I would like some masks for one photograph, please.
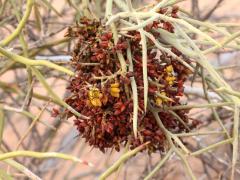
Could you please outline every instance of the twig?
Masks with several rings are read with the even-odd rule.
[[[70,111],[77,116],[85,119],[89,119],[89,117],[87,117],[81,114],[74,109],[65,102],[56,94],[55,93],[47,83],[43,76],[42,75],[36,68],[32,67],[31,70],[32,68],[33,73],[42,84],[48,92],[52,97],[54,99],[64,107],[68,109]]]
[[[210,18],[210,17],[213,13],[221,4],[224,0],[218,0],[218,2],[212,7],[213,8],[208,11],[210,12],[205,13],[207,14],[202,17],[204,18],[200,18],[204,21]]]
[[[195,156],[203,153],[213,149],[219,146],[224,145],[230,143],[234,142],[233,141],[233,138],[229,138],[231,139],[227,139],[211,145],[202,149],[191,153],[192,156]]]
[[[232,102],[221,102],[223,103],[219,103],[203,104],[187,105],[182,105],[170,107],[164,107],[168,110],[176,110],[185,109],[200,108],[204,108],[219,107],[233,105],[235,104]]]
[[[130,78],[131,82],[132,92],[133,96],[132,94],[133,102],[133,129],[135,137],[137,137],[138,115],[138,107],[139,109],[138,100],[138,92],[136,82],[134,77],[132,77]],[[129,70],[130,72],[134,72],[132,58],[130,47],[128,47],[127,52],[127,57],[129,61]],[[128,44],[129,46],[129,41]]]
[[[68,155],[62,153],[52,152],[44,152],[26,151],[12,151],[14,152],[9,152],[0,154],[0,160],[2,161],[8,159],[14,158],[16,157],[20,157],[24,156],[25,157],[42,158],[58,158],[66,160],[71,160],[71,161],[85,164],[89,166],[93,166],[93,164],[89,162],[87,162],[76,157]]]
[[[173,149],[170,149],[166,155],[160,160],[156,166],[144,179],[145,180],[150,180],[157,172],[169,158],[172,154],[173,153]]]
[[[33,128],[36,123],[40,118],[46,108],[48,104],[48,102],[42,109],[39,113],[33,120],[29,127],[28,128],[24,133],[17,144],[16,149],[17,150],[18,150],[20,146],[30,132],[32,128]]]
[[[11,32],[13,33],[0,42],[0,46],[6,46],[12,41],[19,35],[21,31],[24,27],[31,13],[32,8],[34,3],[34,0],[28,0],[27,3],[27,8],[25,13],[23,17],[19,23],[17,27],[14,32]]]
[[[34,60],[26,58],[27,57],[20,56],[16,54],[10,53],[12,52],[7,51],[1,47],[0,48],[0,53],[1,53],[5,56],[15,61],[26,65],[33,66],[44,66],[55,69],[56,70],[63,72],[72,76],[74,75],[74,71],[73,73],[72,71],[65,68],[57,65],[48,61],[42,60]]]
[[[109,168],[102,174],[101,175],[99,178],[99,180],[104,180],[114,172],[118,169],[119,166],[131,157],[133,156],[140,151],[146,147],[148,143],[148,142],[136,148],[135,149],[128,152],[124,154]]]

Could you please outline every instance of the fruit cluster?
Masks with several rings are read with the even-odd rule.
[[[171,56],[155,48],[153,42],[148,39],[147,46],[147,67],[143,67],[142,58],[141,36],[138,31],[130,31],[125,35],[119,37],[118,43],[114,45],[113,35],[110,30],[103,26],[100,21],[82,18],[77,26],[69,28],[67,36],[71,37],[77,41],[74,49],[72,53],[72,58],[71,62],[76,74],[71,80],[68,89],[70,93],[66,100],[67,103],[80,113],[91,118],[87,120],[79,118],[67,111],[68,117],[75,116],[74,123],[78,130],[80,136],[84,138],[92,146],[98,148],[103,152],[108,148],[113,148],[119,151],[121,146],[128,144],[131,149],[136,147],[146,142],[150,142],[147,146],[148,152],[163,151],[168,147],[165,135],[158,125],[154,117],[148,107],[145,112],[144,107],[143,68],[147,68],[149,82],[148,95],[148,100],[151,106],[159,110],[159,116],[166,129],[172,132],[177,133],[189,130],[193,128],[195,123],[190,122],[186,110],[174,110],[174,114],[164,108],[180,105],[179,99],[183,94],[183,84],[190,72],[188,69]],[[131,85],[131,78],[134,78],[137,86],[138,98],[138,133],[136,138],[133,133],[133,124],[132,120],[133,116],[133,95]],[[157,39],[161,39],[161,34],[156,29],[161,28],[169,32],[174,32],[174,28],[169,22],[159,21],[155,21],[144,29],[150,33]],[[121,66],[117,54],[118,52],[122,54],[128,67],[130,63],[127,54],[127,50],[130,50],[132,55],[133,72],[127,68],[127,72],[122,72]],[[190,63],[190,61],[176,49],[172,47],[172,52]],[[176,9],[172,9],[173,16],[176,17]]]

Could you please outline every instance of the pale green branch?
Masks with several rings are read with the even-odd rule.
[[[34,0],[28,0],[27,3],[27,8],[25,13],[18,25],[14,32],[11,32],[13,33],[0,42],[1,47],[2,46],[6,46],[12,41],[16,38],[17,38],[18,35],[22,33],[21,32],[25,25],[31,13],[32,8],[34,3]]]

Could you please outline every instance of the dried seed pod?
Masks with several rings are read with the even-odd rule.
[[[124,36],[120,37],[118,42],[114,47],[112,33],[98,21],[82,18],[78,27],[69,28],[67,35],[73,37],[78,41],[72,53],[72,64],[77,76],[72,77],[67,89],[71,94],[66,98],[66,102],[72,107],[82,114],[90,118],[86,120],[80,119],[70,112],[66,111],[67,117],[75,116],[74,124],[79,132],[79,136],[85,139],[91,146],[99,148],[103,153],[109,148],[113,148],[118,151],[130,141],[130,150],[148,141],[147,151],[150,153],[157,151],[165,151],[167,142],[164,133],[158,125],[153,115],[148,109],[144,112],[144,98],[143,68],[147,68],[148,72],[148,79],[150,80],[148,92],[148,98],[154,107],[159,108],[159,115],[165,127],[170,131],[179,132],[186,131],[186,128],[179,123],[174,116],[163,108],[163,106],[174,106],[180,104],[178,96],[183,96],[183,86],[187,76],[189,74],[189,70],[172,57],[165,53],[161,53],[160,58],[157,54],[157,48],[153,49],[153,42],[147,41],[147,67],[143,67],[142,60],[142,47],[140,43],[141,37],[139,31],[128,31],[129,36]],[[134,78],[137,87],[138,101],[138,115],[139,136],[135,138],[133,132],[133,95],[131,83],[131,78]],[[132,54],[133,66],[134,72],[130,71],[119,75],[119,70],[121,67],[116,51],[120,51],[125,59],[127,56],[127,48],[130,48]],[[157,38],[162,38],[155,30],[162,28],[170,32],[174,32],[174,27],[170,22],[160,21],[155,21],[144,29],[153,34]],[[179,110],[175,112],[186,124],[189,124],[187,111]],[[171,48],[172,52],[179,56],[184,56],[177,49]],[[159,13],[165,14],[168,9],[160,9]],[[95,63],[90,66],[82,66],[83,63]],[[175,15],[178,9],[174,8],[171,13]],[[192,126],[188,127],[194,127],[198,122],[192,122]],[[156,96],[157,91],[162,96]],[[92,48],[85,48],[90,45]],[[185,57],[184,59],[190,63]]]

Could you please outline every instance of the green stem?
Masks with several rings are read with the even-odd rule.
[[[215,46],[204,51],[203,54],[208,54],[214,52],[220,48],[225,46],[231,42],[235,39],[240,36],[240,31],[237,32],[233,34],[229,37],[224,40],[220,45],[220,46],[215,45]]]
[[[127,72],[126,66],[127,68],[125,60],[122,53],[118,52],[117,51],[117,55],[121,66],[121,70],[123,74]],[[115,24],[114,23],[110,25],[111,29],[111,30],[113,34],[114,44],[116,45],[118,41],[118,35]]]
[[[106,5],[105,18],[108,19],[112,14],[112,10],[113,0],[108,0],[106,1]]]
[[[239,142],[238,138],[239,134],[239,114],[240,114],[239,110],[240,104],[238,103],[235,104],[234,115],[234,123],[232,136],[233,138],[232,146],[233,144],[233,150],[232,159],[231,180],[232,180],[236,179],[234,177],[236,164],[238,160],[238,154],[239,156],[238,148]]]
[[[208,151],[217,147],[221,146],[225,144],[232,143],[233,142],[233,138],[229,138],[231,139],[224,140],[217,143],[213,144],[209,146],[194,152],[189,155],[193,156],[196,156]]]
[[[210,135],[214,135],[223,134],[226,132],[222,131],[218,132],[220,131],[208,131],[206,132],[193,132],[183,133],[175,134],[176,136],[181,137],[195,136]]]
[[[137,137],[137,133],[138,117],[138,107],[139,109],[138,100],[138,91],[136,82],[134,77],[132,77],[130,78],[131,82],[132,92],[133,96],[132,94],[133,104],[133,128],[134,136]],[[130,72],[134,72],[132,57],[130,46],[129,42],[128,41],[129,48],[128,46],[127,53],[127,57],[129,61],[129,70]]]
[[[143,74],[144,94],[144,110],[146,113],[148,101],[148,78],[147,61],[148,57],[147,56],[147,39],[144,33],[144,32],[143,28],[139,28],[139,32],[141,37],[141,39],[140,43],[142,47],[142,70]],[[128,8],[130,12],[137,12],[133,9],[132,5],[131,0],[127,0],[127,2]],[[142,23],[141,22],[141,20],[137,17],[135,17],[137,21],[138,24]]]
[[[220,28],[213,24],[208,22],[204,22],[189,18],[184,16],[180,16],[181,19],[183,19],[192,24],[194,24],[198,26],[201,26],[206,27],[222,34],[228,36],[226,37],[231,37],[231,34],[230,33],[226,31],[221,28]],[[239,41],[238,40],[234,38],[233,40]]]
[[[3,134],[4,130],[5,118],[2,106],[0,104],[0,146],[2,142]]]
[[[178,110],[185,109],[200,108],[206,108],[219,107],[233,105],[235,104],[232,102],[222,102],[224,103],[219,103],[203,104],[187,105],[181,105],[169,107],[165,107],[166,110]]]
[[[147,64],[147,42],[146,37],[144,33],[144,30],[142,29],[139,30],[141,37],[142,53],[142,66],[143,76],[144,92],[144,103],[145,113],[147,109],[148,97],[148,81]]]
[[[0,47],[0,53],[9,58],[10,59],[15,60],[13,61],[18,62],[26,65],[33,66],[44,66],[55,69],[56,70],[63,72],[72,76],[74,75],[74,71],[73,73],[72,71],[65,68],[57,65],[48,61],[42,60],[34,60],[18,55],[5,50],[4,48]]]
[[[208,95],[207,90],[207,85],[205,76],[203,68],[201,68],[202,82],[204,93],[204,94],[206,98],[210,105],[212,103],[211,100]],[[230,136],[228,132],[220,118],[215,108],[213,107],[211,108],[213,115],[226,134],[228,139],[229,137],[230,139]]]
[[[58,158],[66,160],[70,160],[74,162],[84,163],[84,161],[76,157],[68,155],[62,153],[52,152],[44,152],[26,151],[11,151],[13,152],[9,152],[1,154],[0,155],[0,161],[2,161],[8,159],[19,157],[24,157],[41,158]]]
[[[149,24],[153,22],[154,20],[159,19],[170,22],[179,24],[190,30],[190,31],[195,33],[205,38],[216,45],[216,47],[221,47],[221,45],[215,40],[211,37],[205,33],[201,31],[187,22],[181,19],[174,18],[161,14],[160,14],[153,12],[140,12],[142,13],[136,12],[126,12],[122,13],[122,12],[111,17],[107,23],[108,24],[110,24],[115,21],[122,17],[122,18],[127,17],[136,17],[140,18],[141,16],[142,18],[151,17],[141,23],[131,27],[127,27],[120,29],[123,31],[138,30],[136,29],[142,28]]]
[[[181,159],[185,166],[186,170],[186,171],[191,178],[193,180],[197,180],[197,179],[193,173],[193,172],[190,165],[189,164],[186,158],[186,155],[182,154],[178,149],[179,148],[175,148],[175,151],[177,154]]]
[[[145,180],[150,180],[159,170],[162,166],[169,158],[172,154],[173,153],[173,149],[170,149],[166,155],[163,157],[165,158],[163,158],[159,161],[157,165],[144,179]]]
[[[167,130],[164,126],[157,112],[155,112],[152,108],[151,110],[159,126],[163,131],[164,132],[169,143],[171,148],[173,148],[174,152],[180,157],[185,166],[186,170],[186,171],[190,177],[194,180],[196,180],[196,178],[193,173],[191,168],[188,162],[187,163],[186,155],[181,152],[175,145],[173,142],[173,139],[186,153],[186,149],[187,150],[183,144],[179,143],[180,139],[176,138],[178,136],[176,136]],[[189,155],[189,151],[188,150],[187,155]]]
[[[240,92],[225,88],[226,87],[222,87],[215,90],[218,92],[225,92],[232,95],[237,97],[240,98]]]
[[[14,108],[6,105],[2,105],[3,110],[7,111],[14,112],[22,114],[22,115],[27,117],[33,120],[35,119],[35,116],[31,113],[27,111],[20,109]],[[39,121],[39,123],[40,123],[55,131],[56,131],[56,128],[53,126],[47,123],[48,122]],[[1,107],[1,103],[0,105]]]
[[[24,95],[20,88],[15,84],[9,84],[5,82],[0,81],[0,88],[4,89],[4,91],[16,94],[22,96]],[[48,101],[46,102],[50,101],[58,105],[61,105],[58,101],[54,99],[47,96],[36,93],[32,93],[34,94],[32,96],[37,99],[45,101]]]
[[[109,168],[102,174],[101,175],[98,179],[100,180],[104,180],[114,172],[117,170],[120,165],[126,161],[131,157],[138,153],[138,152],[142,150],[147,146],[145,145],[149,144],[148,142],[136,148],[135,149],[128,152],[124,154]]]
[[[2,162],[4,162],[10,166],[21,172],[26,175],[29,179],[36,180],[41,180],[41,178],[39,177],[30,170],[21,164],[11,159],[7,159]]]
[[[172,141],[173,139],[178,146],[179,144],[179,148],[180,146],[182,150],[187,154],[191,153],[189,151],[179,138],[174,134],[172,133],[167,129],[166,129],[161,120],[157,112],[153,111],[151,107],[151,110],[159,126],[164,132],[168,139],[171,146],[171,147],[175,147],[175,145],[170,143],[172,143]]]
[[[208,70],[209,73],[213,79],[216,83],[219,88],[224,88],[227,90],[232,91],[232,90],[231,86],[227,83],[225,81],[216,71],[211,65],[207,59],[196,45],[190,38],[186,33],[182,31],[180,27],[176,26],[177,27],[179,31],[183,36],[189,43],[192,47],[194,49],[199,53],[199,58],[198,63],[203,67]],[[232,180],[234,179],[234,175],[236,163],[238,158],[238,146],[239,126],[239,109],[240,99],[232,95],[228,95],[227,97],[230,101],[234,103],[235,107],[234,114],[233,129],[233,133],[232,138],[233,136],[233,140],[232,147],[233,145],[232,165],[231,178]],[[222,43],[221,42],[221,46],[223,46],[227,43],[228,43],[237,37],[240,36],[240,31],[236,33],[234,33],[234,35],[230,37]],[[222,141],[218,143],[221,143],[225,141]]]
[[[27,2],[27,6],[26,11],[23,17],[19,23],[17,27],[14,32],[3,40],[1,41],[0,45],[2,46],[6,46],[12,41],[20,34],[26,23],[31,13],[32,8],[34,3],[34,0],[28,0]]]
[[[43,113],[46,108],[46,104],[45,107],[42,108],[42,109],[38,114],[33,120],[27,130],[25,131],[24,132],[16,146],[16,150],[18,150],[20,146],[30,132],[34,126],[37,122],[37,120],[38,122]]]
[[[48,84],[42,75],[36,68],[32,67],[32,70],[34,74],[42,85],[44,86],[47,91],[52,97],[54,99],[57,101],[64,107],[77,116],[81,118],[88,119],[89,119],[89,118],[81,114],[74,109],[61,99],[52,89]]]

